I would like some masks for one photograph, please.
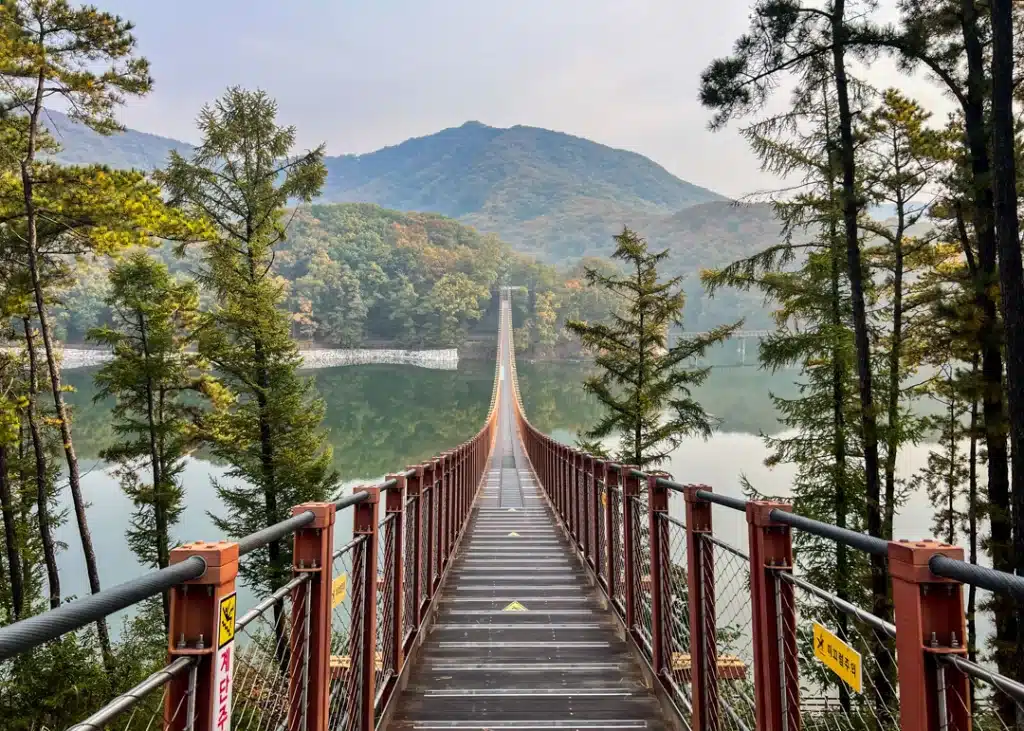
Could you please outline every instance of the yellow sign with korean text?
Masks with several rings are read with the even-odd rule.
[[[347,588],[347,574],[344,573],[334,579],[332,583],[332,608],[337,606],[345,599]]]
[[[830,669],[852,689],[857,692],[862,692],[862,665],[860,653],[855,650],[823,626],[815,622],[813,628],[814,655]]]

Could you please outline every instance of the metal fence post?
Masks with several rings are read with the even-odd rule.
[[[352,587],[362,593],[363,624],[361,641],[362,645],[359,666],[361,674],[359,689],[360,718],[359,731],[375,731],[375,721],[377,621],[377,563],[379,539],[379,507],[380,489],[376,487],[359,487],[354,491],[369,493],[368,499],[356,505],[353,517],[354,525],[353,535],[365,535],[364,552],[364,564],[361,579],[362,586]]]
[[[634,531],[635,498],[640,494],[640,479],[633,473],[638,467],[631,465],[620,465],[620,474],[622,481],[623,505],[624,594],[624,618],[628,632],[636,639],[636,624],[637,604],[636,587],[638,583],[636,560],[637,556],[637,537]]]
[[[293,540],[293,575],[308,574],[310,579],[291,591],[292,602],[289,651],[289,704],[288,731],[321,731],[328,724],[332,619],[332,560],[336,506],[332,503],[308,503],[291,508],[294,516],[308,511],[315,513],[313,522],[295,532]]]
[[[892,583],[898,664],[898,682],[901,731],[936,731],[950,729],[970,731],[972,719],[970,705],[970,682],[966,675],[952,665],[938,662],[937,655],[966,655],[966,623],[961,582],[934,575],[929,568],[929,560],[936,554],[963,561],[965,555],[962,548],[927,540],[918,542],[890,541],[888,551],[889,567]],[[944,683],[939,682],[940,672]]]
[[[195,656],[197,668],[191,704],[196,710],[192,731],[216,731],[230,721],[232,676],[234,667],[234,637],[236,616],[235,583],[238,567],[238,544],[231,542],[204,543],[196,542],[173,549],[170,553],[170,564],[174,565],[194,556],[202,557],[208,568],[202,577],[172,588],[170,592],[169,662],[181,656]],[[189,720],[185,714],[177,713],[177,709],[190,706],[190,675],[184,674],[173,679],[167,686],[164,709],[164,727],[170,731],[185,731]]]
[[[707,539],[713,535],[711,503],[697,497],[697,490],[712,491],[707,485],[686,485],[684,494],[687,554],[687,576],[690,632],[690,658],[692,727],[709,731],[718,731],[719,725],[717,636],[715,592],[714,545]]]
[[[671,649],[667,648],[668,640],[666,628],[670,621],[671,591],[665,574],[668,570],[669,552],[667,533],[667,519],[669,504],[669,493],[667,488],[659,482],[659,478],[668,478],[667,473],[650,473],[647,477],[648,503],[648,521],[650,541],[651,593],[651,629],[652,665],[656,674],[663,679],[670,673],[671,661]]]
[[[605,463],[605,488],[607,499],[604,504],[604,517],[608,539],[608,549],[605,558],[607,565],[607,591],[614,607],[614,599],[616,595],[618,578],[616,569],[615,558],[618,549],[615,539],[616,534],[613,501],[617,499],[612,492],[619,487],[621,480],[621,465],[614,463]]]
[[[795,605],[792,584],[778,579],[779,572],[792,572],[792,540],[790,527],[773,522],[770,516],[772,510],[791,512],[792,508],[789,504],[764,501],[747,502],[746,513],[749,539],[755,685],[756,728],[774,731],[798,731],[800,726],[799,687],[795,687],[798,677],[796,646]]]
[[[406,517],[405,508],[407,479],[404,474],[389,474],[386,479],[396,481],[396,486],[387,491],[385,504],[386,514],[394,514],[392,532],[394,538],[391,561],[392,583],[386,590],[391,592],[391,625],[389,629],[393,637],[394,652],[392,657],[394,674],[393,679],[397,680],[404,663],[404,618],[405,600],[404,596],[405,572],[405,527]]]
[[[408,477],[406,483],[407,496],[413,499],[412,525],[413,535],[413,554],[410,558],[413,562],[413,570],[412,574],[413,582],[412,590],[414,599],[411,609],[412,615],[413,637],[418,634],[422,616],[422,606],[421,602],[422,584],[423,548],[422,542],[423,530],[423,511],[422,488],[424,476],[424,465],[417,465],[407,468],[415,473]]]

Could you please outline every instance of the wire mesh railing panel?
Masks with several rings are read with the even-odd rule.
[[[157,731],[173,726],[191,728],[195,719],[196,659],[190,656],[176,659],[112,701],[87,719],[69,727],[68,731]],[[186,684],[186,690],[171,707],[167,707],[168,685],[178,677]]]
[[[415,562],[415,542],[416,538],[415,531],[416,514],[419,509],[419,500],[414,497],[406,500],[405,511],[403,550],[404,561],[403,594],[404,600],[403,619],[404,635],[402,639],[403,645],[415,629],[416,608],[415,583],[415,576],[417,569]]]
[[[376,650],[381,658],[381,665],[377,668],[375,687],[379,698],[387,682],[394,670],[397,643],[402,638],[396,638],[394,630],[394,595],[392,589],[394,585],[394,552],[401,549],[397,527],[397,514],[390,514],[381,524],[381,539],[378,543],[378,568],[377,617]]]
[[[622,490],[617,487],[609,487],[608,491],[612,520],[612,532],[609,538],[609,548],[612,552],[614,567],[613,602],[617,604],[617,608],[620,613],[624,612],[625,596],[625,553],[623,549],[623,515]]]
[[[231,697],[231,727],[240,731],[261,731],[286,727],[289,710],[304,707],[301,696],[303,683],[289,683],[292,672],[302,672],[303,665],[308,665],[309,639],[308,574],[300,574],[268,597],[237,621],[234,645],[234,676]],[[300,654],[293,657],[293,648]]]
[[[936,687],[945,698],[946,724],[948,731],[966,731],[964,720],[969,718],[972,731],[1024,731],[1024,685],[964,657],[949,655],[939,655],[935,670],[937,676]],[[967,678],[968,683],[966,695],[962,692],[958,684],[949,681],[953,673],[963,673]]]
[[[423,489],[421,500],[422,504],[421,523],[422,528],[420,538],[420,595],[417,599],[423,608],[428,598],[432,573],[430,560],[431,552],[429,543],[432,526],[431,522],[434,490],[428,486]]]
[[[442,496],[443,492],[440,480],[434,483],[433,495],[434,497],[434,507],[432,516],[434,541],[433,542],[433,554],[430,558],[430,573],[432,586],[440,579],[441,563],[439,559],[441,555],[442,537],[442,510],[444,503]]]
[[[718,682],[719,718],[723,728],[735,731],[751,731],[755,726],[754,662],[753,653],[749,558],[743,553],[712,537],[701,535],[697,539],[709,543],[711,560],[703,564],[703,582],[708,585],[713,583],[715,592],[715,617],[707,616],[703,634],[714,646]]]
[[[669,655],[667,663],[677,689],[685,689],[690,685],[693,671],[691,640],[687,545],[685,525],[665,514],[659,514],[659,521],[662,525],[665,550],[667,559],[662,576],[666,617],[665,628]],[[683,702],[684,698],[676,701]]]
[[[335,584],[344,581],[345,593],[335,592],[332,620],[328,727],[333,731],[347,731],[359,727],[361,718],[361,671],[364,646],[363,638],[364,598],[360,590],[365,572],[367,537],[359,536],[334,555],[332,573]]]
[[[595,506],[594,513],[595,527],[594,534],[595,538],[594,547],[595,572],[599,580],[607,588],[607,550],[607,534],[604,508],[607,502],[607,496],[604,481],[595,481]]]
[[[788,670],[784,673],[786,695],[789,703],[800,703],[802,727],[824,731],[899,731],[899,706],[896,675],[895,627],[854,606],[840,597],[823,590],[785,572],[777,572],[776,600],[784,615],[789,615],[795,627],[797,660],[796,671]],[[792,592],[780,590],[787,583],[794,587]]]
[[[634,547],[633,546],[634,585],[633,590],[636,604],[635,629],[640,635],[642,647],[650,660],[651,654],[652,629],[651,595],[652,589],[649,518],[647,501],[640,497],[632,497],[632,524]]]

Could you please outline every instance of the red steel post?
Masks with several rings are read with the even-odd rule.
[[[238,544],[231,542],[196,542],[173,549],[170,553],[170,564],[174,565],[194,556],[204,559],[208,568],[201,577],[172,588],[170,592],[169,661],[185,656],[194,656],[197,662],[194,731],[217,731],[230,722],[232,679],[234,664],[234,637],[236,616],[235,583],[238,567]],[[164,728],[170,731],[184,731],[188,723],[187,714],[177,712],[188,705],[189,674],[180,674],[167,685],[164,708]]]
[[[607,463],[605,467],[605,489],[607,498],[604,504],[604,517],[608,539],[608,549],[605,557],[607,573],[607,586],[608,596],[614,599],[616,594],[618,578],[616,570],[615,557],[619,548],[616,544],[615,538],[616,534],[614,512],[614,501],[618,499],[614,494],[621,481],[621,466],[616,463]]]
[[[648,502],[648,523],[650,546],[652,665],[657,675],[663,679],[670,672],[671,662],[671,654],[667,627],[670,621],[671,591],[666,574],[669,569],[669,547],[667,537],[667,519],[669,504],[669,489],[659,482],[659,478],[666,474],[650,473],[647,478]]]
[[[714,557],[714,546],[709,539],[712,535],[712,504],[697,497],[697,490],[712,491],[707,485],[687,485],[684,491],[687,556],[687,578],[689,605],[692,726],[709,731],[719,731],[719,702]]]
[[[950,664],[938,662],[938,655],[967,655],[965,635],[966,629],[962,583],[932,574],[928,561],[935,555],[944,555],[953,559],[964,560],[964,549],[932,541],[891,541],[888,556],[893,593],[896,643],[901,731],[936,731],[948,729],[970,731],[972,722],[969,680],[965,674]],[[938,684],[940,671],[945,683]],[[942,718],[941,711],[944,707],[948,716]]]
[[[392,579],[391,586],[384,589],[391,592],[391,627],[389,628],[393,638],[394,649],[392,661],[393,678],[397,679],[402,669],[404,662],[405,560],[404,542],[406,514],[405,510],[407,479],[404,474],[388,474],[386,480],[396,479],[396,486],[387,491],[385,504],[386,514],[394,514],[392,532],[394,537],[391,566]]]
[[[291,591],[292,604],[289,654],[289,700],[288,731],[320,731],[327,727],[329,708],[331,637],[332,627],[332,559],[336,508],[333,503],[307,503],[292,508],[292,516],[308,511],[315,513],[313,522],[295,532],[293,540],[293,575],[309,574],[309,580]],[[306,621],[307,603],[309,614],[308,646],[306,642]],[[308,677],[304,678],[304,664]]]
[[[768,731],[798,731],[800,727],[798,674],[796,648],[795,604],[792,584],[779,579],[777,575],[783,572],[791,573],[793,562],[791,531],[788,526],[774,522],[770,516],[772,510],[791,512],[791,505],[766,501],[747,502],[747,514],[749,542],[754,655],[756,728]]]
[[[422,487],[424,480],[424,465],[415,465],[407,469],[415,473],[407,478],[406,487],[407,496],[412,499],[411,527],[413,532],[413,552],[410,558],[413,562],[412,581],[413,579],[412,593],[414,600],[410,609],[412,613],[411,620],[414,636],[418,633],[422,615],[421,597],[423,582],[422,572],[423,560],[423,547],[422,543],[423,529],[423,510]]]
[[[375,725],[377,619],[377,562],[379,539],[379,507],[380,487],[358,487],[355,492],[367,492],[370,498],[357,504],[354,513],[354,536],[365,535],[366,539],[363,545],[364,555],[364,564],[361,578],[362,586],[354,586],[353,590],[362,592],[362,618],[361,655],[359,665],[361,676],[359,686],[360,720],[359,731],[374,731]]]
[[[640,479],[632,473],[638,467],[631,465],[622,465],[621,470],[623,501],[623,540],[624,562],[624,619],[628,630],[635,640],[637,607],[636,587],[639,582],[637,575],[637,537],[634,530],[634,520],[635,504],[633,499],[640,494]]]

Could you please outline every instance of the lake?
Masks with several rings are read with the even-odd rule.
[[[480,427],[491,393],[495,362],[462,360],[456,370],[433,370],[404,365],[360,365],[309,371],[327,405],[325,422],[334,450],[334,461],[346,488],[375,480],[468,439]],[[794,396],[796,370],[771,374],[752,367],[719,367],[694,394],[720,421],[719,431],[709,440],[686,440],[663,467],[680,483],[703,483],[724,494],[741,496],[740,477],[744,474],[762,493],[787,495],[793,470],[785,466],[769,469],[762,464],[767,452],[758,434],[779,432],[769,395]],[[65,381],[76,390],[69,396],[74,408],[75,443],[82,462],[83,488],[104,587],[115,584],[142,573],[123,535],[133,508],[98,455],[113,440],[109,403],[94,403],[93,369],[67,371]],[[599,412],[595,402],[583,392],[581,382],[588,370],[584,364],[557,362],[520,363],[518,369],[524,405],[533,424],[556,438],[571,444],[576,430],[594,423]],[[186,508],[173,536],[180,541],[221,539],[207,513],[222,509],[210,483],[211,477],[222,477],[226,467],[194,456],[185,467]],[[86,593],[87,582],[73,513],[57,533],[68,548],[59,555],[64,595]],[[895,523],[896,538],[918,538],[931,536],[932,509],[923,493],[913,495]],[[743,514],[716,508],[715,534],[737,547],[746,547],[746,531]],[[906,477],[925,465],[929,444],[907,447],[900,455],[898,471]],[[335,543],[340,547],[351,535],[351,517],[340,515]],[[672,513],[682,518],[682,501],[673,496]],[[240,588],[240,610],[251,602],[248,592]],[[62,501],[70,507],[70,498],[65,494]]]

